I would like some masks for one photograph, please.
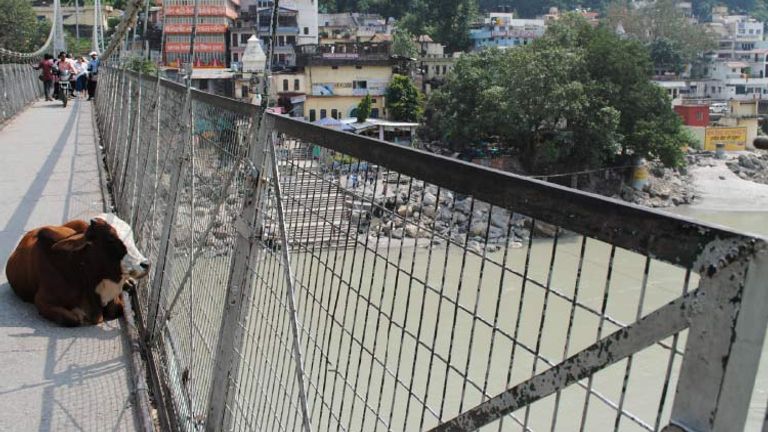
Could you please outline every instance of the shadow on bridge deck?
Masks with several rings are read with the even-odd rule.
[[[58,327],[40,318],[33,305],[22,302],[12,293],[4,272],[5,262],[21,236],[27,230],[41,225],[54,224],[76,218],[87,218],[102,211],[103,207],[90,102],[77,102],[64,109],[59,102],[37,102],[0,130],[0,362],[3,366],[0,379],[0,430],[37,431],[77,430],[96,431],[136,430],[129,372],[129,352],[121,323],[116,321],[98,326],[71,329]]]

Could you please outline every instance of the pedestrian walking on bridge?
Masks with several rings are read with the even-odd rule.
[[[45,99],[47,101],[52,101],[51,93],[53,82],[53,74],[52,70],[54,65],[53,60],[53,56],[50,54],[45,54],[43,59],[35,66],[32,67],[37,70],[42,70],[39,78],[43,83]]]
[[[96,92],[96,88],[98,75],[98,71],[100,63],[97,52],[93,51],[90,54],[91,59],[88,64],[87,68],[88,70],[88,99],[89,101],[95,98]]]

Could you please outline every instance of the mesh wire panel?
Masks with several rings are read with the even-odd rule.
[[[109,68],[100,79],[99,122],[113,192],[120,214],[133,224],[139,245],[156,266],[137,289],[139,309],[154,353],[179,427],[186,430],[223,427],[227,430],[428,430],[558,364],[697,288],[700,281],[696,271],[578,233],[526,214],[535,203],[512,210],[481,201],[482,190],[463,194],[394,169],[382,153],[364,161],[342,152],[345,136],[318,128],[298,134],[288,123],[264,126],[256,144],[255,108],[194,91],[188,95],[180,85]],[[482,430],[659,430],[668,424],[689,330],[676,331],[624,359],[488,425]],[[244,261],[244,295],[225,305],[228,296],[239,289],[236,273]],[[218,386],[223,386],[224,401],[212,398]],[[222,404],[221,420],[207,416]],[[241,220],[254,207],[254,222]]]
[[[0,126],[23,110],[27,105],[42,96],[42,82],[38,80],[39,73],[32,69],[30,64],[6,63],[6,59],[0,58],[0,85],[2,85],[0,92]]]
[[[275,142],[279,176],[272,179],[264,210],[262,244],[256,266],[251,269],[255,282],[250,314],[243,320],[244,341],[239,352],[240,374],[231,380],[237,395],[228,408],[231,430],[298,430],[302,424],[296,372],[292,364],[291,334],[274,184],[280,182],[295,293],[311,430],[426,430],[548,368],[686,292],[692,279],[690,272],[474,199],[350,156],[292,138],[289,131]],[[511,416],[488,430],[580,430],[653,430],[666,423],[680,351],[685,335],[658,343],[621,366],[616,366]],[[660,364],[668,373],[658,374]]]
[[[183,87],[130,72],[108,69],[102,78],[101,89],[105,97],[98,99],[104,114],[100,120],[113,194],[119,213],[133,224],[138,244],[153,264],[165,259],[162,276],[155,267],[138,288],[139,307],[144,318],[158,316],[154,323],[144,322],[147,329],[156,328],[163,333],[158,339],[157,348],[162,358],[166,384],[171,390],[175,409],[182,427],[194,428],[204,422],[222,309],[230,268],[234,241],[233,220],[240,213],[245,192],[243,187],[245,150],[250,117],[246,111],[228,112],[192,96],[191,110],[185,110],[185,96]],[[164,225],[170,211],[174,214],[172,227],[168,230]],[[170,235],[166,250],[160,251],[163,235]],[[155,296],[159,301],[153,311],[152,300]],[[178,170],[178,181],[174,183],[174,170]]]

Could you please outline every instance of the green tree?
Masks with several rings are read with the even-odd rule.
[[[468,147],[491,143],[517,155],[527,170],[533,173],[557,172],[567,169],[600,167],[611,163],[621,154],[637,154],[675,167],[683,161],[681,148],[688,141],[665,93],[649,81],[651,62],[645,46],[636,40],[622,40],[607,28],[594,29],[580,17],[569,15],[550,27],[544,37],[525,47],[503,51],[493,49],[462,56],[443,87],[431,95],[426,108],[427,138],[440,139],[458,151]]]
[[[50,24],[46,25],[45,22],[38,22],[30,2],[25,0],[0,0],[0,35],[0,47],[14,51],[25,52],[35,51],[40,48],[47,38]],[[42,33],[45,29],[45,34],[42,38]]]
[[[419,48],[415,42],[412,34],[406,29],[401,29],[399,28],[394,32],[392,50],[393,54],[411,58],[416,58],[419,54]]]
[[[133,55],[126,60],[126,67],[131,70],[145,74],[150,75],[155,75],[157,72],[157,66],[151,61],[138,55]]]
[[[396,121],[413,122],[417,122],[421,119],[423,112],[423,96],[407,76],[399,75],[394,75],[386,92],[386,103],[390,118]]]
[[[65,38],[67,45],[67,51],[73,54],[74,56],[78,56],[82,55],[87,57],[87,53],[91,51],[91,46],[92,42],[90,37],[85,37],[81,34],[79,41],[71,31],[65,29]]]
[[[703,61],[703,54],[717,47],[716,38],[701,26],[690,22],[676,6],[674,0],[657,0],[637,9],[627,1],[617,1],[607,6],[605,22],[610,29],[616,29],[620,23],[629,37],[647,44],[651,49],[661,41],[665,43],[679,55],[681,63],[695,65]]]
[[[357,116],[357,122],[362,123],[366,121],[369,117],[372,111],[372,99],[369,93],[361,101],[358,105],[356,112]]]
[[[663,70],[672,71],[677,74],[684,72],[685,66],[683,59],[683,54],[673,41],[665,38],[659,38],[649,44],[649,53],[654,66],[657,70]]]

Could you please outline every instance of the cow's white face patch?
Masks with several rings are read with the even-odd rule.
[[[115,282],[111,280],[107,279],[103,279],[97,286],[95,290],[99,296],[101,301],[101,305],[105,306],[111,301],[118,297],[121,293],[125,280],[121,280],[120,282]]]
[[[96,216],[111,225],[126,248],[127,252],[121,261],[121,267],[124,277],[141,278],[147,274],[149,266],[149,262],[139,251],[135,244],[132,229],[128,224],[115,215],[106,213]]]

